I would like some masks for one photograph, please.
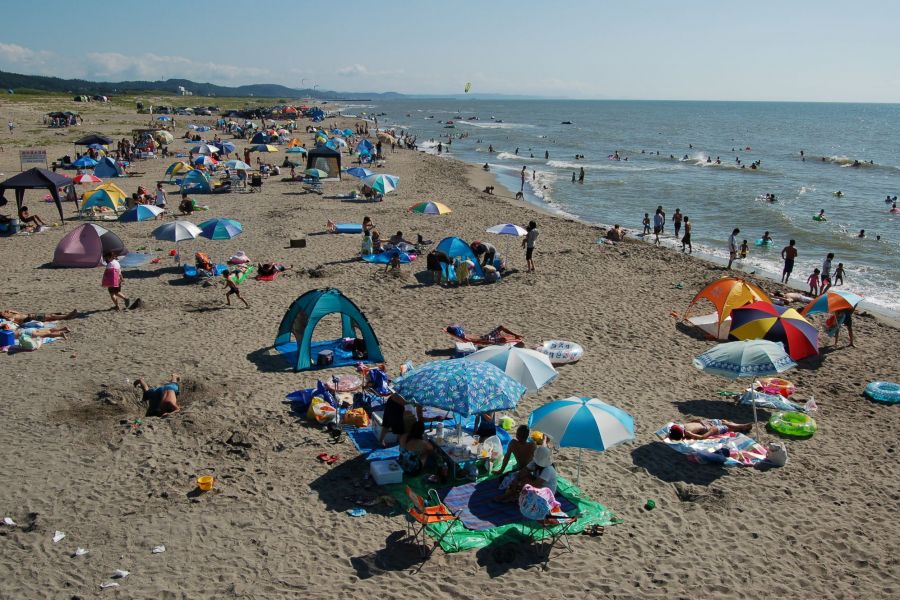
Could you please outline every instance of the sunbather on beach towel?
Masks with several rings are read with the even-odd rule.
[[[7,310],[0,310],[0,318],[8,320],[20,325],[30,321],[56,321],[73,319],[78,316],[78,310],[73,310],[68,313],[25,313],[18,311],[9,309]]]
[[[66,327],[60,328],[51,328],[47,327],[39,328],[28,328],[18,327],[14,324],[10,323],[5,323],[0,325],[0,329],[10,330],[14,332],[18,338],[24,335],[36,338],[61,337],[65,339],[70,330]]]
[[[173,372],[170,382],[154,388],[150,388],[145,382],[143,378],[139,378],[134,384],[136,387],[140,387],[143,393],[143,400],[147,402],[148,406],[146,416],[151,416],[166,417],[179,411],[178,400],[177,395],[181,392],[180,385],[180,376]]]
[[[751,431],[752,427],[751,423],[740,424],[721,419],[699,419],[683,424],[673,424],[669,432],[669,438],[674,441],[679,441],[683,439],[692,440],[698,440],[705,439],[714,435],[719,435],[731,432],[740,432],[745,433]]]
[[[286,267],[282,264],[278,263],[261,263],[257,265],[257,275],[263,277],[267,277],[290,269],[292,267]]]

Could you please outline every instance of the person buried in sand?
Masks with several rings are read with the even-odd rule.
[[[148,403],[146,416],[166,417],[179,411],[178,400],[178,395],[181,391],[180,384],[180,376],[173,372],[170,382],[154,388],[150,388],[146,383],[143,378],[139,378],[134,384],[135,387],[140,387],[143,393],[142,399]]]
[[[0,318],[10,321],[20,325],[27,322],[32,321],[50,322],[54,321],[74,319],[78,316],[78,310],[73,310],[68,313],[25,313],[10,309],[5,310],[0,310]]]
[[[549,488],[555,495],[557,486],[557,473],[552,461],[552,454],[550,448],[542,445],[535,448],[532,460],[522,469],[518,473],[516,478],[506,489],[503,493],[494,499],[498,502],[517,502],[521,491],[524,486],[529,484],[537,488]]]
[[[668,438],[674,441],[689,440],[701,440],[715,435],[719,435],[731,432],[749,432],[752,428],[752,424],[748,423],[744,424],[740,424],[721,419],[700,419],[681,424],[673,424],[670,429]]]

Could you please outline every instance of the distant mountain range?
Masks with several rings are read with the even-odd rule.
[[[170,79],[163,81],[94,82],[80,79],[63,79],[55,77],[28,75],[0,71],[0,89],[16,91],[34,91],[64,93],[76,95],[113,95],[143,93],[162,93],[178,95],[182,88],[198,96],[289,98],[310,97],[323,100],[344,99],[379,99],[402,98],[403,94],[393,92],[379,93],[363,93],[328,91],[309,89],[295,89],[276,84],[255,84],[232,87],[216,85],[211,83],[200,83],[184,79]]]

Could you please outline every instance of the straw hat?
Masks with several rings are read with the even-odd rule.
[[[551,450],[545,446],[540,446],[535,449],[533,461],[538,467],[544,468],[550,466],[552,463]]]

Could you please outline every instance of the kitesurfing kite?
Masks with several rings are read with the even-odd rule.
[[[467,82],[465,85],[464,92],[468,94],[471,88],[471,82]]]

